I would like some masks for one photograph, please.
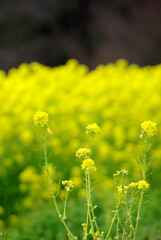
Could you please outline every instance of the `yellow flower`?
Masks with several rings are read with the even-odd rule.
[[[136,188],[138,184],[137,182],[133,182],[129,184],[129,187],[132,188]]]
[[[129,189],[129,186],[124,186],[124,189],[125,191]]]
[[[96,171],[96,169],[95,162],[91,159],[84,159],[82,164],[81,167],[83,169],[87,170]]]
[[[122,185],[118,186],[117,185],[117,189],[119,193],[122,193],[123,189],[122,190]]]
[[[83,228],[87,227],[87,224],[86,223],[82,223],[81,225]]]
[[[157,124],[156,123],[149,120],[148,121],[144,121],[141,125],[141,127],[143,130],[142,135],[141,133],[141,138],[144,131],[145,132],[147,133],[149,137],[151,137],[157,134],[158,130],[157,128]]]
[[[48,114],[46,112],[38,111],[39,112],[35,112],[37,113],[35,114],[33,119],[34,119],[35,126],[40,125],[42,127],[46,126],[44,125],[48,126]]]
[[[76,153],[76,157],[81,158],[79,157],[84,157],[88,156],[89,152],[90,154],[90,149],[85,148],[82,148],[78,149]]]
[[[138,189],[148,188],[147,189],[149,188],[149,184],[144,180],[140,180],[139,182],[138,180]]]
[[[89,133],[94,134],[99,134],[101,132],[100,127],[96,124],[98,123],[94,123],[89,125],[86,127],[86,130],[87,134],[91,134]]]
[[[63,180],[62,183],[63,186],[64,184],[66,191],[70,191],[72,187],[73,189],[74,185],[74,184],[72,180]]]

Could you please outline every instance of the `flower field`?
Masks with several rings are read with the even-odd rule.
[[[64,198],[65,192],[59,184],[59,180],[70,179],[74,182],[74,188],[71,194],[73,208],[78,211],[74,205],[77,198],[80,202],[85,196],[85,192],[80,158],[75,156],[78,148],[89,148],[89,135],[84,134],[86,126],[94,122],[100,126],[101,132],[94,140],[93,153],[98,171],[94,173],[96,181],[94,188],[96,192],[96,198],[100,199],[113,189],[113,175],[119,168],[128,169],[132,180],[138,181],[140,175],[137,161],[142,151],[141,129],[140,124],[146,120],[156,121],[159,130],[153,141],[152,154],[155,158],[153,162],[154,170],[153,174],[149,176],[149,182],[152,190],[156,191],[155,196],[160,196],[158,192],[161,180],[161,137],[160,133],[161,117],[161,65],[141,67],[134,64],[130,65],[124,60],[120,59],[115,63],[110,63],[105,66],[101,65],[90,72],[87,66],[79,64],[76,60],[70,59],[65,65],[51,68],[35,62],[28,64],[22,64],[16,69],[12,69],[6,74],[0,70],[0,84],[1,88],[0,95],[1,106],[0,111],[0,229],[20,227],[20,221],[23,228],[18,231],[25,231],[27,224],[32,222],[27,219],[34,213],[35,219],[39,220],[39,207],[43,212],[46,205],[50,205],[49,189],[40,146],[39,130],[34,126],[33,119],[35,112],[42,111],[49,113],[49,122],[52,133],[49,137],[49,149],[50,153],[49,166],[56,195],[59,188],[59,199]],[[56,240],[63,238],[58,231]],[[42,237],[39,239],[52,239],[49,233],[49,237]],[[15,234],[13,239],[22,239]],[[35,239],[32,237],[23,239]]]

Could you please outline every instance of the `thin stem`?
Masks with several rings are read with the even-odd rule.
[[[72,237],[73,239],[77,239],[77,237],[74,237],[74,236],[69,229],[62,216],[59,209],[56,201],[56,197],[55,197],[52,185],[52,181],[51,179],[49,170],[48,165],[47,149],[47,145],[45,139],[46,141],[46,135],[45,137],[43,131],[42,134],[42,139],[44,154],[45,164],[48,177],[49,184],[51,193],[51,196],[53,200],[54,205],[56,209],[56,211],[60,219],[67,231],[71,238]]]
[[[111,221],[111,222],[107,235],[106,234],[105,240],[107,240],[107,239],[109,236],[112,228],[115,220],[116,218],[116,213],[117,215],[116,210],[114,216]]]
[[[91,185],[90,187],[91,183],[90,177],[90,173],[88,170],[88,177],[89,191],[89,198],[91,209],[93,220],[98,233],[99,233],[99,237],[100,235],[100,231],[96,220],[96,216],[95,216],[92,202],[91,193]],[[90,152],[89,157],[91,157],[92,153],[93,143],[94,145],[93,138],[94,137],[93,134],[91,134],[90,139]]]
[[[120,204],[120,200],[119,198],[118,204],[116,210],[117,226],[116,229],[116,239],[118,239],[119,227],[119,208]]]
[[[120,223],[120,224],[122,227],[120,218],[119,215],[119,211],[120,201],[120,196],[121,195],[117,194],[117,188],[116,190],[116,199],[117,203],[116,214],[117,212],[116,216],[117,220],[116,231],[116,239],[119,239],[119,221]],[[124,174],[122,174],[121,177],[120,185],[122,186],[123,182]],[[118,195],[119,197],[117,197]]]
[[[91,182],[90,177],[90,173],[88,170],[88,178],[89,192],[89,198],[91,209],[93,220],[96,228],[99,234],[100,237],[100,233],[97,223],[96,218],[94,212],[92,201],[91,194]]]
[[[124,240],[124,235],[125,237],[126,228],[129,221],[130,223],[130,224],[134,231],[133,225],[131,219],[131,212],[133,200],[133,191],[132,194],[129,208],[128,209],[128,204],[126,199],[126,195],[125,197],[125,201],[127,212],[127,216],[123,230],[122,239],[123,240]]]
[[[143,172],[143,180],[147,179],[146,178],[146,168],[147,158],[148,144],[148,136],[146,136],[145,141],[145,145],[144,156],[143,161],[144,165]]]
[[[136,238],[136,234],[138,226],[138,225],[140,218],[140,214],[141,208],[143,197],[144,191],[142,190],[139,203],[137,214],[136,223],[135,227],[133,240],[137,239]]]
[[[66,208],[68,195],[68,191],[66,189],[65,202],[64,200],[64,205],[63,218],[64,220],[67,219],[66,214]]]
[[[90,152],[89,157],[91,157],[92,153],[93,143],[94,145],[93,138],[93,134],[91,134],[90,137]]]
[[[107,239],[109,236],[111,232],[114,222],[116,218],[116,214],[117,214],[115,209],[115,213],[113,218],[112,218],[110,226],[107,234],[105,238],[105,240],[107,240]],[[115,190],[115,197],[114,200],[115,198],[116,209],[117,207],[117,182],[116,177],[114,178],[115,180],[114,186]]]
[[[87,201],[87,210],[86,223],[86,228],[84,234],[85,232],[85,240],[87,240],[87,236],[88,226],[88,220],[89,216],[88,209],[88,199]],[[87,180],[87,175],[85,171],[85,176],[86,190],[86,197],[87,195],[87,187],[88,189]],[[87,196],[87,198],[88,198],[88,197]]]
[[[89,189],[90,191],[89,187],[88,172],[89,171],[88,168],[85,172],[86,187],[87,202],[87,213],[89,218],[90,224],[93,232],[94,234],[94,229],[91,216],[90,209],[90,199],[89,194],[90,196]]]

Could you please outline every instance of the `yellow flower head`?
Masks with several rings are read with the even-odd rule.
[[[141,127],[143,130],[142,135],[141,133],[141,138],[144,131],[145,132],[147,133],[149,137],[151,137],[157,134],[158,130],[157,128],[157,124],[156,123],[149,120],[148,121],[144,121],[141,125]]]
[[[95,162],[91,159],[87,159],[83,160],[83,162],[81,166],[81,168],[87,170],[96,171],[96,169]]]
[[[129,187],[132,188],[136,188],[138,184],[137,182],[133,182],[129,184]]]
[[[124,190],[127,191],[129,188],[129,186],[124,186]]]
[[[62,180],[62,185],[64,185],[64,186],[66,190],[66,191],[70,191],[72,187],[73,189],[74,185],[74,184],[72,180],[64,180],[63,182]]]
[[[86,127],[86,130],[87,134],[99,134],[101,132],[100,127],[96,124],[98,123],[94,123],[89,125]]]
[[[122,190],[122,185],[118,186],[117,187],[118,193],[122,193],[123,189]]]
[[[44,125],[48,126],[48,114],[46,112],[38,111],[39,112],[35,112],[37,113],[35,114],[33,119],[34,119],[35,126],[40,125],[42,127],[46,126]]]
[[[82,223],[81,225],[84,229],[85,227],[86,229],[87,225],[86,223]]]
[[[90,149],[85,148],[81,148],[79,149],[78,149],[76,153],[76,157],[80,158],[81,157],[85,157],[89,155],[90,151]]]
[[[144,180],[140,180],[139,182],[138,180],[138,189],[143,189],[144,188],[148,189],[149,188],[149,184]]]

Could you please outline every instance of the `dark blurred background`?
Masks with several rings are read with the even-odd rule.
[[[140,65],[154,65],[161,62],[161,0],[69,0],[0,0],[0,69],[7,70],[12,67],[17,67],[20,63],[25,62],[29,63],[33,61],[37,61],[46,65],[53,66],[65,63],[69,58],[76,58],[81,63],[87,64],[91,69],[95,67],[99,64],[104,64],[115,61],[120,58],[125,58],[131,63],[136,63]]]

